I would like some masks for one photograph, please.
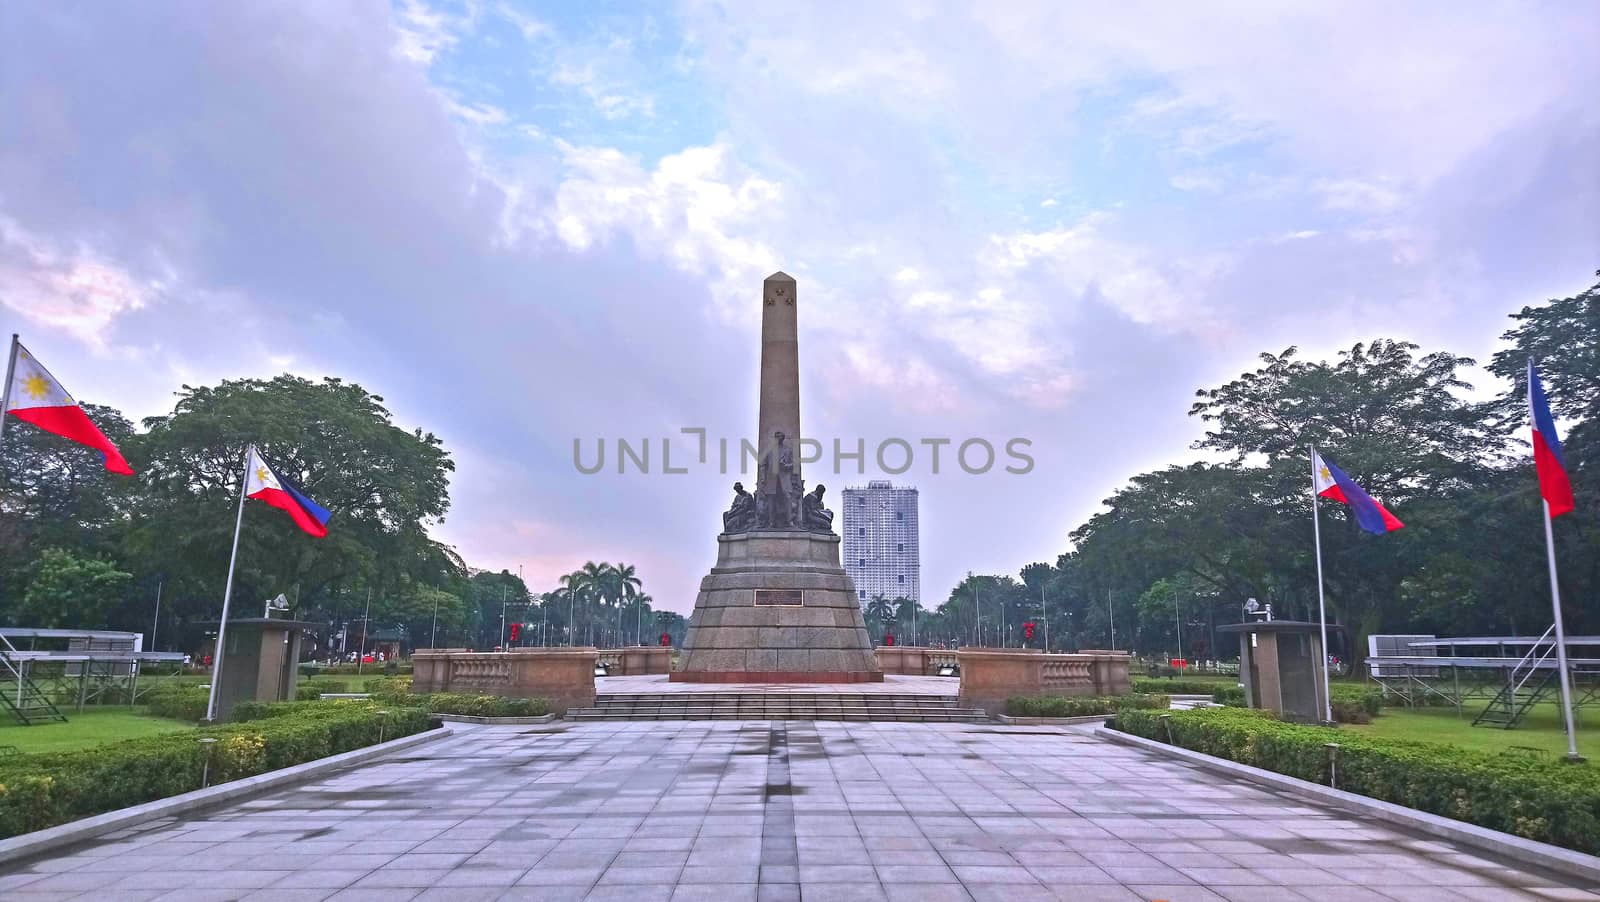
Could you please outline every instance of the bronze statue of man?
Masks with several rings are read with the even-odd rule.
[[[802,527],[809,531],[831,533],[834,513],[825,508],[823,498],[825,491],[825,486],[819,483],[810,494],[804,496],[802,506]]]
[[[756,525],[756,507],[755,498],[745,490],[741,482],[735,482],[734,487],[735,497],[729,510],[723,514],[724,532],[729,533],[747,532]]]

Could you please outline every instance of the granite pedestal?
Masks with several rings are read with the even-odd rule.
[[[836,535],[799,531],[763,531],[719,536],[719,560],[701,584],[674,682],[849,682],[882,681],[883,675],[877,664],[853,585],[839,562],[840,539]]]

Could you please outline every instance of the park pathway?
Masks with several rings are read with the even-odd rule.
[[[984,725],[750,721],[557,724],[535,727],[457,727],[453,736],[366,766],[199,815],[155,822],[0,873],[0,897],[10,902],[53,900],[325,900],[494,899],[747,902],[1138,900],[1185,902],[1598,899],[1598,894],[1441,841],[1428,840],[1097,738],[1089,728],[1013,728]]]

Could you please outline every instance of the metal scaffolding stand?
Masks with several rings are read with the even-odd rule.
[[[1518,725],[1533,706],[1553,696],[1559,683],[1553,627],[1538,637],[1507,636],[1447,638],[1373,637],[1373,652],[1367,661],[1371,678],[1381,686],[1386,695],[1393,694],[1412,707],[1434,704],[1455,708],[1462,717],[1466,701],[1487,700],[1472,724],[1510,729]],[[1573,707],[1580,709],[1600,704],[1600,637],[1581,636],[1566,638],[1570,674],[1579,693]],[[1409,640],[1388,643],[1396,648],[1383,648],[1384,639]]]
[[[183,653],[141,651],[142,634],[106,631],[12,628],[0,628],[0,706],[23,724],[65,719],[59,710],[70,705],[80,712],[88,704],[134,704],[158,682],[173,679],[183,671]],[[40,649],[41,644],[58,647]]]

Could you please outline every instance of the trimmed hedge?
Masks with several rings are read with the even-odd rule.
[[[1237,685],[1237,678],[1219,677],[1213,679],[1201,678],[1175,678],[1135,677],[1131,679],[1133,692],[1152,694],[1179,694],[1210,695],[1222,688]]]
[[[1370,722],[1371,718],[1380,714],[1384,703],[1384,698],[1381,690],[1366,685],[1331,684],[1331,705],[1335,722],[1363,724]],[[1213,692],[1213,700],[1222,705],[1233,707],[1244,707],[1246,702],[1243,687],[1232,686]]]
[[[239,779],[371,745],[380,741],[428,730],[429,718],[421,708],[397,708],[380,717],[378,705],[353,701],[273,704],[239,703],[234,713],[254,719],[233,725],[134,739],[71,752],[29,754],[0,759],[0,837],[5,837],[202,788],[202,775],[209,761],[209,782],[213,784]],[[197,741],[204,736],[219,740],[208,746]]]
[[[349,682],[340,680],[314,679],[316,680],[304,680],[297,685],[296,700],[318,700],[323,693],[346,693],[350,691]]]
[[[1127,709],[1117,712],[1113,729],[1325,785],[1330,781],[1330,755],[1325,743],[1338,742],[1337,785],[1339,789],[1590,854],[1600,853],[1600,771],[1588,766],[1469,751],[1452,746],[1404,740],[1381,740],[1332,728],[1284,723],[1261,711],[1213,708],[1170,712],[1164,723],[1157,712]]]
[[[1113,714],[1122,708],[1165,709],[1170,706],[1170,699],[1165,695],[1132,694],[1124,696],[1093,697],[1036,696],[1008,698],[1006,705],[1006,714],[1016,717],[1037,717],[1060,718],[1081,717]]]
[[[151,689],[140,696],[141,701],[148,706],[149,713],[156,716],[195,723],[205,718],[209,699],[209,690],[194,684],[166,683]]]
[[[385,677],[365,680],[363,684],[363,691],[376,696],[381,695],[393,695],[404,696],[410,694],[413,681],[411,677]]]
[[[483,717],[538,717],[549,713],[548,703],[545,699],[504,697],[466,693],[447,693],[415,694],[411,692],[412,680],[409,676],[367,680],[363,688],[375,699],[389,704],[421,706],[431,713]]]

